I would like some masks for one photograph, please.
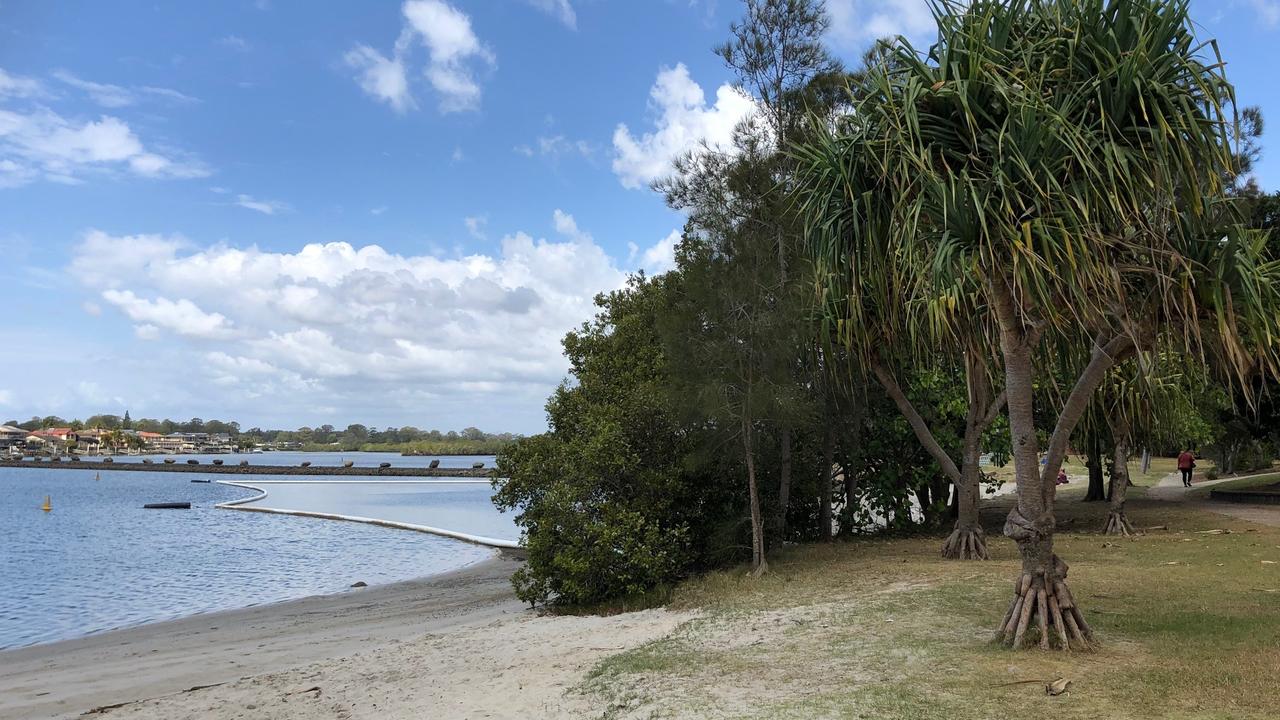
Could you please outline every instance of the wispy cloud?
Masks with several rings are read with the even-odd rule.
[[[96,120],[78,121],[65,118],[47,109],[40,108],[23,112],[0,109],[0,188],[27,184],[38,179],[69,184],[81,182],[85,173],[123,171],[135,175],[154,178],[195,178],[209,175],[208,169],[199,161],[170,151],[162,153],[143,144],[127,123],[115,117],[104,115]]]
[[[482,241],[488,240],[485,230],[488,220],[486,216],[469,216],[464,219],[464,223],[470,236],[475,239]]]
[[[287,204],[279,201],[271,200],[264,200],[256,199],[246,194],[238,194],[234,204],[238,206],[268,215],[274,215],[278,213],[288,211],[291,207]]]
[[[540,136],[532,143],[523,143],[513,147],[513,151],[526,157],[540,156],[555,159],[568,155],[578,155],[582,157],[590,157],[596,152],[597,147],[585,140],[572,140],[561,134]]]
[[[249,50],[249,44],[245,39],[237,35],[231,34],[218,39],[218,44],[231,49],[241,52],[245,52]]]
[[[1275,27],[1280,24],[1280,1],[1276,0],[1250,0],[1260,20],[1269,27]]]
[[[577,30],[577,20],[576,13],[569,0],[525,0],[532,6],[554,17],[571,30]]]
[[[0,68],[0,98],[12,97],[17,98],[26,98],[39,97],[45,94],[44,86],[38,80],[28,77],[13,75]]]
[[[408,69],[413,49],[419,44],[426,48],[429,58],[421,73],[437,95],[437,106],[441,113],[475,110],[479,107],[482,92],[476,76],[477,72],[495,66],[496,58],[492,51],[480,41],[473,30],[469,16],[443,0],[407,0],[402,6],[404,24],[389,56],[366,44],[358,44],[344,55],[344,60],[349,67],[358,71],[357,80],[365,92],[402,113],[417,105],[410,86]]]
[[[86,80],[65,70],[57,70],[51,74],[57,80],[69,86],[85,92],[98,105],[108,108],[119,108],[133,105],[139,102],[140,98],[147,96],[158,97],[173,101],[187,103],[198,102],[197,99],[173,89],[153,86],[143,86],[132,88]]]

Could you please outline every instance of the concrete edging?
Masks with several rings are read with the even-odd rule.
[[[364,517],[306,511],[260,507],[248,507],[244,505],[267,498],[268,493],[263,488],[245,483],[218,479],[217,484],[257,491],[258,495],[216,504],[215,508],[297,516],[362,523],[397,529],[407,530],[446,537],[484,546],[503,549],[521,549],[519,542],[480,536],[422,525]],[[415,484],[435,484],[430,481],[420,481]],[[292,481],[292,484],[304,484],[306,481]]]

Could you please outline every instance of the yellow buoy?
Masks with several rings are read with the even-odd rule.
[[[52,509],[50,496],[46,496],[44,503],[41,507],[42,510],[49,513]]]

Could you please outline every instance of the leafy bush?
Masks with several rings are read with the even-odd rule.
[[[530,603],[591,604],[615,598],[639,595],[680,579],[711,562],[713,542],[731,496],[692,460],[697,434],[677,424],[667,389],[666,359],[655,330],[657,315],[664,309],[664,284],[678,281],[675,273],[655,279],[633,278],[628,288],[597,298],[598,316],[563,340],[574,382],[564,382],[547,403],[550,432],[518,441],[499,453],[495,501],[500,508],[517,512],[516,523],[522,528],[529,561],[513,578],[518,597]]]

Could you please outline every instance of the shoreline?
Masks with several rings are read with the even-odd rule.
[[[230,682],[246,676],[284,670],[429,633],[487,623],[525,611],[526,606],[515,598],[509,579],[520,563],[519,554],[495,549],[494,556],[459,569],[407,581],[230,610],[202,613],[83,636],[0,651],[0,717],[75,717],[97,708],[164,696],[198,686]]]
[[[140,462],[62,461],[57,462],[19,461],[0,461],[0,468],[39,469],[62,469],[139,472],[160,472],[247,475],[413,477],[446,477],[486,479],[494,477],[495,468],[443,468],[397,467],[382,468],[329,466],[231,465],[160,463],[145,464]]]

